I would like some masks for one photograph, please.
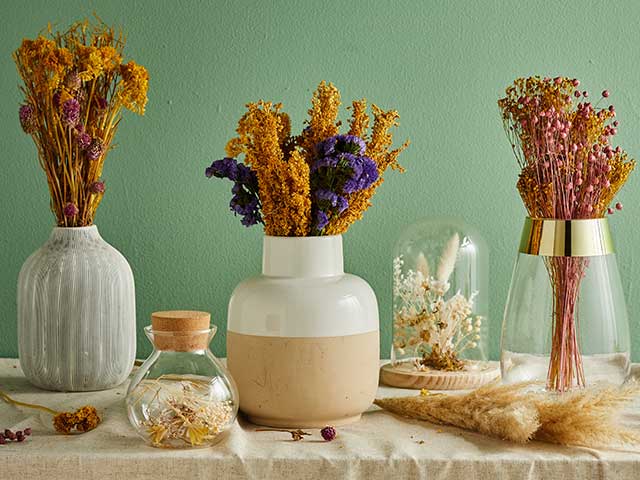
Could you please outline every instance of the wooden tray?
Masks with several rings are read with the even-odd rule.
[[[393,387],[412,389],[443,390],[455,390],[474,389],[500,378],[500,369],[499,362],[475,362],[469,362],[466,370],[455,372],[445,372],[436,370],[420,371],[415,371],[412,364],[408,364],[408,362],[400,363],[394,366],[390,363],[383,365],[380,370],[380,382]]]

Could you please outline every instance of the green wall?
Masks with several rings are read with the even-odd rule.
[[[35,147],[17,123],[18,79],[10,54],[25,36],[32,37],[50,21],[62,29],[73,20],[96,13],[109,23],[121,25],[128,35],[127,54],[148,67],[151,76],[148,108],[145,116],[126,115],[117,136],[118,148],[109,154],[104,173],[109,189],[95,220],[103,236],[128,258],[134,271],[137,289],[139,357],[151,350],[141,331],[153,310],[183,308],[211,310],[215,324],[225,326],[227,300],[237,282],[260,271],[261,230],[246,230],[228,210],[230,184],[204,179],[203,170],[210,160],[220,157],[246,102],[261,98],[283,101],[295,128],[301,128],[312,91],[322,78],[336,83],[346,100],[363,96],[383,107],[399,109],[401,121],[396,140],[411,139],[413,145],[400,157],[408,173],[388,175],[365,219],[352,227],[345,237],[346,269],[367,279],[379,295],[383,354],[388,356],[391,330],[390,283],[392,245],[399,230],[416,219],[431,215],[460,216],[480,228],[491,248],[491,353],[498,356],[501,316],[525,211],[515,189],[517,170],[495,103],[513,77],[532,74],[576,76],[594,95],[608,87],[621,122],[618,139],[631,154],[640,155],[640,2],[452,1],[141,1],[2,0],[0,7],[0,239],[0,356],[17,356],[15,285],[22,262],[45,241],[53,225],[44,177],[37,164]],[[640,359],[640,328],[637,324],[639,263],[637,221],[640,210],[640,175],[638,171],[619,197],[626,209],[612,220],[631,317],[636,361]],[[213,344],[215,353],[224,355],[224,327]]]

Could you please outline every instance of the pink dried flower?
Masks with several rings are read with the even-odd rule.
[[[79,210],[77,206],[73,203],[67,203],[63,211],[64,215],[69,218],[75,217],[79,212]]]
[[[335,439],[337,435],[337,433],[334,427],[330,426],[327,426],[322,429],[321,430],[321,435],[325,441],[331,441]]]
[[[91,193],[95,194],[104,193],[105,189],[105,185],[103,181],[98,181],[91,184],[90,189],[89,187]]]

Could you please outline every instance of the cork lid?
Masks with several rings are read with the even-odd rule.
[[[179,310],[175,311],[164,311],[152,313],[152,327],[155,347],[162,350],[183,351],[199,350],[207,348],[210,336],[210,321],[211,317],[208,312],[196,311]]]

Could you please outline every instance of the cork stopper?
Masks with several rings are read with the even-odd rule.
[[[155,347],[160,350],[183,351],[201,350],[207,348],[209,343],[210,315],[208,312],[195,311],[164,311],[152,313],[152,328]]]

